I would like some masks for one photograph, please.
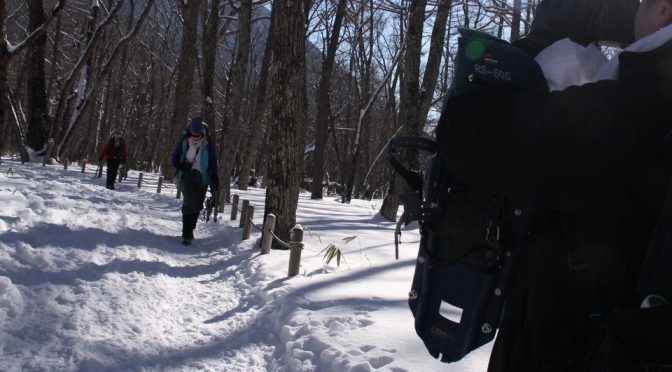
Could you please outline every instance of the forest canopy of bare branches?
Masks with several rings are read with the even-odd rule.
[[[392,136],[431,133],[441,101],[450,84],[458,27],[475,28],[505,39],[526,33],[536,2],[513,0],[349,0],[286,1],[250,0],[46,0],[42,1],[0,0],[0,19],[3,23],[0,51],[1,134],[0,149],[1,154],[20,154],[25,161],[39,161],[53,141],[53,149],[48,155],[56,161],[95,161],[112,128],[122,130],[128,146],[130,168],[173,174],[168,158],[190,116],[203,116],[218,145],[222,174],[231,175],[231,183],[246,189],[252,174],[266,182],[270,167],[297,169],[282,182],[296,183],[319,199],[325,192],[340,192],[343,198],[384,197],[391,191],[392,171],[381,154]],[[288,18],[299,17],[304,29],[295,32],[288,20],[274,13],[291,12]],[[287,50],[305,44],[305,62]],[[284,160],[282,153],[293,158],[284,165],[275,164]],[[289,68],[281,63],[298,64]]]

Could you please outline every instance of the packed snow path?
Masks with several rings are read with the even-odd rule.
[[[57,165],[23,164],[6,158],[0,168],[0,371],[194,371],[372,371],[483,370],[487,362],[487,347],[459,364],[445,365],[430,358],[413,329],[413,321],[404,299],[410,285],[417,246],[417,231],[405,231],[401,260],[394,261],[392,225],[376,215],[378,206],[366,200],[344,205],[331,198],[315,202],[301,195],[298,221],[308,228],[300,275],[287,278],[288,251],[272,251],[270,255],[259,256],[257,229],[250,240],[240,242],[242,232],[237,221],[229,221],[230,210],[228,206],[217,224],[200,220],[193,246],[185,247],[180,244],[181,218],[174,188],[166,185],[158,195],[154,185],[137,189],[137,172],[131,171],[129,179],[117,184],[117,190],[104,189],[104,179],[93,178],[93,168],[83,174],[76,165],[67,170]],[[256,207],[254,223],[262,226],[264,190],[254,189],[247,192],[234,191]],[[341,248],[347,261],[339,267],[324,265],[322,249],[331,242]],[[157,175],[145,175],[146,183],[156,185]],[[344,238],[356,237],[344,244]]]

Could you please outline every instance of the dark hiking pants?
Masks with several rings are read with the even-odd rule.
[[[118,159],[107,159],[107,181],[106,186],[109,190],[114,188],[115,181],[118,174],[118,170],[120,165],[120,160]]]
[[[193,232],[196,226],[200,212],[203,208],[203,205],[207,189],[207,185],[203,185],[201,173],[197,170],[192,169],[184,174],[180,182],[183,197],[182,214],[183,225],[182,230],[182,237],[186,239],[193,239]]]

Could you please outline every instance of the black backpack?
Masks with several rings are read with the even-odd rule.
[[[517,198],[492,190],[487,190],[464,183],[452,174],[442,158],[442,140],[450,136],[451,114],[461,97],[492,89],[521,89],[547,94],[548,89],[542,72],[532,57],[507,42],[474,30],[460,29],[455,75],[443,107],[436,133],[436,139],[400,137],[391,141],[389,159],[393,167],[407,182],[413,192],[399,196],[405,210],[398,223],[394,240],[397,245],[401,226],[416,220],[419,222],[421,238],[412,287],[409,293],[409,305],[415,319],[415,328],[431,355],[446,363],[459,360],[468,353],[492,340],[499,325],[510,278],[526,235],[534,207],[534,200]],[[433,155],[425,178],[421,173],[405,168],[396,158],[396,152],[401,149],[416,149]]]

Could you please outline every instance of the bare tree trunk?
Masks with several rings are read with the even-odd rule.
[[[419,83],[419,70],[422,41],[422,35],[426,4],[426,0],[412,0],[409,7],[409,21],[404,58],[404,70],[400,95],[400,116],[404,125],[404,131],[406,136],[421,136],[425,122],[420,117],[420,109],[417,104],[420,100]],[[398,179],[391,186],[390,191],[381,209],[381,215],[391,221],[395,221],[399,204],[398,194],[401,186]],[[417,151],[407,151],[404,159],[407,167],[417,170],[420,166],[419,155]]]
[[[218,35],[219,27],[219,18],[220,0],[212,0],[205,27],[203,39],[203,57],[204,61],[203,76],[203,95],[204,97],[202,105],[203,109],[203,120],[214,128],[215,118],[213,91],[215,76],[215,64],[217,57],[217,48],[219,39]]]
[[[49,24],[63,8],[67,2],[66,0],[59,2],[53,10],[52,14],[44,20],[43,24],[39,26],[28,35],[24,40],[13,46],[10,52],[7,37],[7,29],[6,20],[7,16],[6,9],[6,0],[0,0],[0,121],[3,123],[2,128],[7,127],[4,123],[6,116],[10,91],[8,85],[8,72],[9,64],[12,58],[23,50],[33,39],[42,35]],[[22,160],[29,160],[25,158],[27,143],[27,139],[25,135],[21,135],[19,141],[21,148]]]
[[[220,160],[220,173],[224,179],[222,186],[223,195],[228,201],[230,194],[230,176],[233,170],[237,147],[240,141],[234,139],[242,137],[242,121],[240,117],[241,107],[244,101],[245,93],[245,80],[250,47],[252,0],[241,0],[240,5],[238,21],[238,30],[236,44],[236,52],[234,61],[232,66],[229,87],[226,100],[227,103],[224,123],[219,144]]]
[[[425,123],[434,96],[434,92],[436,88],[442,56],[444,49],[444,44],[448,17],[452,4],[452,0],[439,0],[437,12],[431,37],[429,54],[428,55],[422,84],[422,88],[420,92],[420,108],[419,120]]]
[[[306,41],[306,12],[310,5],[310,0],[276,0],[271,11],[276,12],[273,34],[283,36],[277,38],[273,44],[273,53],[275,60],[272,83],[271,143],[264,216],[270,212],[276,215],[276,232],[280,239],[288,241],[290,231],[296,221],[296,211],[298,204],[300,165],[304,142],[303,137],[307,118],[305,45]]]
[[[193,1],[180,1],[179,5],[183,20],[183,30],[181,42],[181,50],[179,63],[177,67],[177,77],[175,89],[172,117],[170,122],[173,128],[173,133],[179,133],[187,124],[191,107],[191,102],[194,73],[197,61],[197,48],[196,48],[198,28],[198,13],[201,2]],[[172,169],[167,156],[162,163],[162,168],[165,176],[168,169]]]
[[[238,185],[239,189],[243,190],[247,190],[249,182],[252,164],[256,161],[260,139],[264,138],[268,125],[264,125],[264,112],[267,105],[266,103],[268,76],[270,68],[273,51],[272,46],[274,42],[274,38],[271,32],[274,27],[274,13],[272,13],[263,57],[261,67],[259,78],[256,90],[254,107],[248,123],[249,128],[251,133],[243,159]],[[262,174],[257,171],[256,175]]]
[[[88,53],[85,58],[85,61],[79,76],[79,80],[76,92],[77,97],[75,103],[75,107],[69,119],[66,131],[62,141],[57,147],[56,154],[60,156],[65,146],[69,141],[74,130],[74,124],[78,117],[83,111],[83,104],[89,88],[89,79],[91,74],[92,64],[92,53]],[[88,18],[85,41],[86,41],[87,49],[91,48],[91,42],[93,39],[93,35],[98,17],[99,4],[97,0],[91,0],[90,14]]]
[[[47,137],[47,104],[45,80],[45,54],[47,42],[47,37],[46,33],[42,33],[29,44],[30,51],[27,54],[27,77],[28,101],[26,106],[27,124],[27,145],[32,149],[38,151],[46,149]],[[42,0],[28,1],[29,19],[29,29],[31,32],[36,30],[45,22],[46,18]]]
[[[511,29],[510,41],[514,41],[520,37],[521,13],[521,0],[513,0],[513,11]]]
[[[114,46],[109,54],[105,59],[100,69],[99,78],[92,83],[90,89],[80,89],[82,85],[88,86],[90,73],[86,71],[87,79],[85,80],[80,79],[80,87],[77,92],[77,100],[75,110],[69,122],[62,139],[58,147],[57,153],[59,156],[69,151],[73,132],[84,116],[83,114],[87,108],[92,96],[97,95],[103,85],[101,82],[103,77],[110,71],[113,62],[119,53],[124,47],[137,33],[146,18],[149,11],[152,7],[154,0],[148,0],[137,21],[131,31],[121,37]],[[81,60],[88,59],[92,52],[92,46],[98,38],[96,35],[103,33],[101,29],[113,19],[114,14],[120,10],[121,0],[101,24],[96,29],[91,40],[86,49]],[[87,71],[90,64],[88,62],[84,66]],[[80,92],[86,92],[82,97]]]
[[[324,158],[327,137],[328,123],[330,111],[330,99],[331,81],[336,53],[339,41],[342,22],[344,16],[346,4],[346,0],[339,0],[337,7],[333,25],[331,35],[327,49],[327,54],[322,64],[322,74],[318,90],[316,119],[315,128],[315,147],[312,160],[312,176],[311,199],[321,199],[323,196]]]

